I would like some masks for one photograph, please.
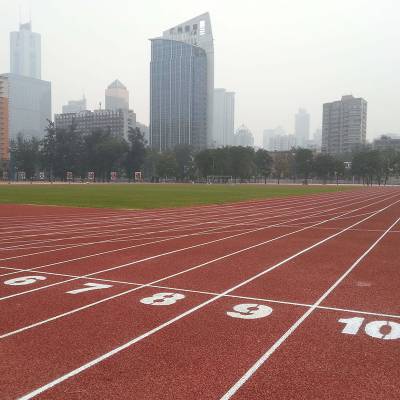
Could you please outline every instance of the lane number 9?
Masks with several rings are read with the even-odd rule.
[[[227,312],[227,315],[233,318],[245,319],[249,320],[263,318],[268,316],[273,312],[272,308],[265,305],[262,305],[250,303],[244,304],[239,304],[233,307],[233,311]]]

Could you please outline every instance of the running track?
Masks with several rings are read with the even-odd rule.
[[[255,400],[268,399],[400,399],[400,271],[400,190],[396,188],[373,188],[327,194],[187,208],[144,211],[81,209],[56,207],[0,205],[0,399],[225,399]]]

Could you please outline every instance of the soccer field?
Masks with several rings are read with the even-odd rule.
[[[228,185],[176,184],[92,184],[88,185],[80,184],[5,184],[0,186],[0,203],[55,205],[85,207],[114,208],[131,208],[142,209],[212,204],[220,204],[247,200],[324,193],[346,190],[351,187],[318,185],[314,186],[294,185],[254,185],[248,184]]]

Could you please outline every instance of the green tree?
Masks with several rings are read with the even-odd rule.
[[[24,171],[27,179],[33,179],[37,170],[38,170],[40,161],[40,149],[39,151],[40,141],[34,137],[30,138],[26,138],[21,134],[19,134],[16,139],[17,140],[11,142],[10,151],[12,160],[15,167],[17,171]]]
[[[177,165],[177,173],[176,175],[177,179],[182,181],[187,178],[193,177],[194,173],[194,152],[192,147],[188,145],[178,145],[174,148],[173,153],[174,153]]]
[[[56,164],[57,159],[56,138],[56,130],[54,122],[48,120],[48,125],[46,128],[46,133],[42,141],[41,150],[41,160],[45,170],[47,173],[50,181],[54,180],[54,172]]]
[[[128,150],[128,145],[125,139],[121,136],[112,134],[110,131],[97,130],[84,137],[85,154],[87,171],[92,170],[95,172],[97,178],[105,181],[109,180],[111,171],[115,170],[116,171],[120,170],[123,158]]]
[[[327,154],[319,154],[315,157],[313,165],[313,171],[318,178],[323,180],[324,183],[334,175],[335,171],[335,160],[331,155]]]
[[[72,172],[74,176],[83,174],[84,170],[84,141],[83,136],[79,130],[78,132],[73,124],[69,129],[56,129],[56,159],[54,167],[55,176],[63,180],[66,178],[66,174],[68,171]]]
[[[210,149],[206,149],[201,151],[196,154],[194,159],[196,168],[197,168],[199,175],[203,177],[206,177],[210,175],[215,175],[215,150]]]
[[[291,166],[293,155],[289,152],[279,152],[274,155],[273,169],[273,173],[276,179],[277,179],[277,183],[280,184],[280,180],[283,178],[288,177],[290,173]]]
[[[259,149],[255,154],[255,164],[257,169],[257,173],[262,176],[264,177],[264,181],[266,184],[266,181],[267,177],[271,175],[272,169],[272,165],[273,161],[271,156],[270,155],[267,151],[263,149]]]
[[[295,151],[294,161],[295,163],[295,177],[299,175],[303,178],[306,183],[307,183],[311,172],[313,168],[313,154],[311,150],[302,148],[297,148]]]
[[[165,152],[160,154],[159,159],[158,157],[156,169],[158,176],[165,178],[169,178],[176,177],[178,172],[178,166],[175,155],[172,151],[167,151]]]
[[[146,157],[146,142],[144,138],[144,134],[140,131],[139,127],[134,129],[131,126],[128,131],[128,150],[125,157],[124,164],[125,169],[126,173],[129,178],[132,176],[133,172],[141,171]]]
[[[151,179],[151,181],[157,180],[157,167],[158,161],[160,154],[156,151],[150,148],[146,148],[145,154],[144,165],[143,167],[145,176]]]
[[[256,170],[255,161],[255,153],[254,148],[250,147],[234,146],[236,147],[230,147],[229,150],[231,156],[232,174],[235,178],[247,179],[254,175]]]

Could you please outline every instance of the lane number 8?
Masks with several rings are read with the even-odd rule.
[[[176,293],[157,293],[150,297],[144,298],[140,300],[141,303],[149,305],[160,306],[166,306],[171,305],[175,303],[179,300],[181,300],[185,298],[186,297],[182,294]]]

